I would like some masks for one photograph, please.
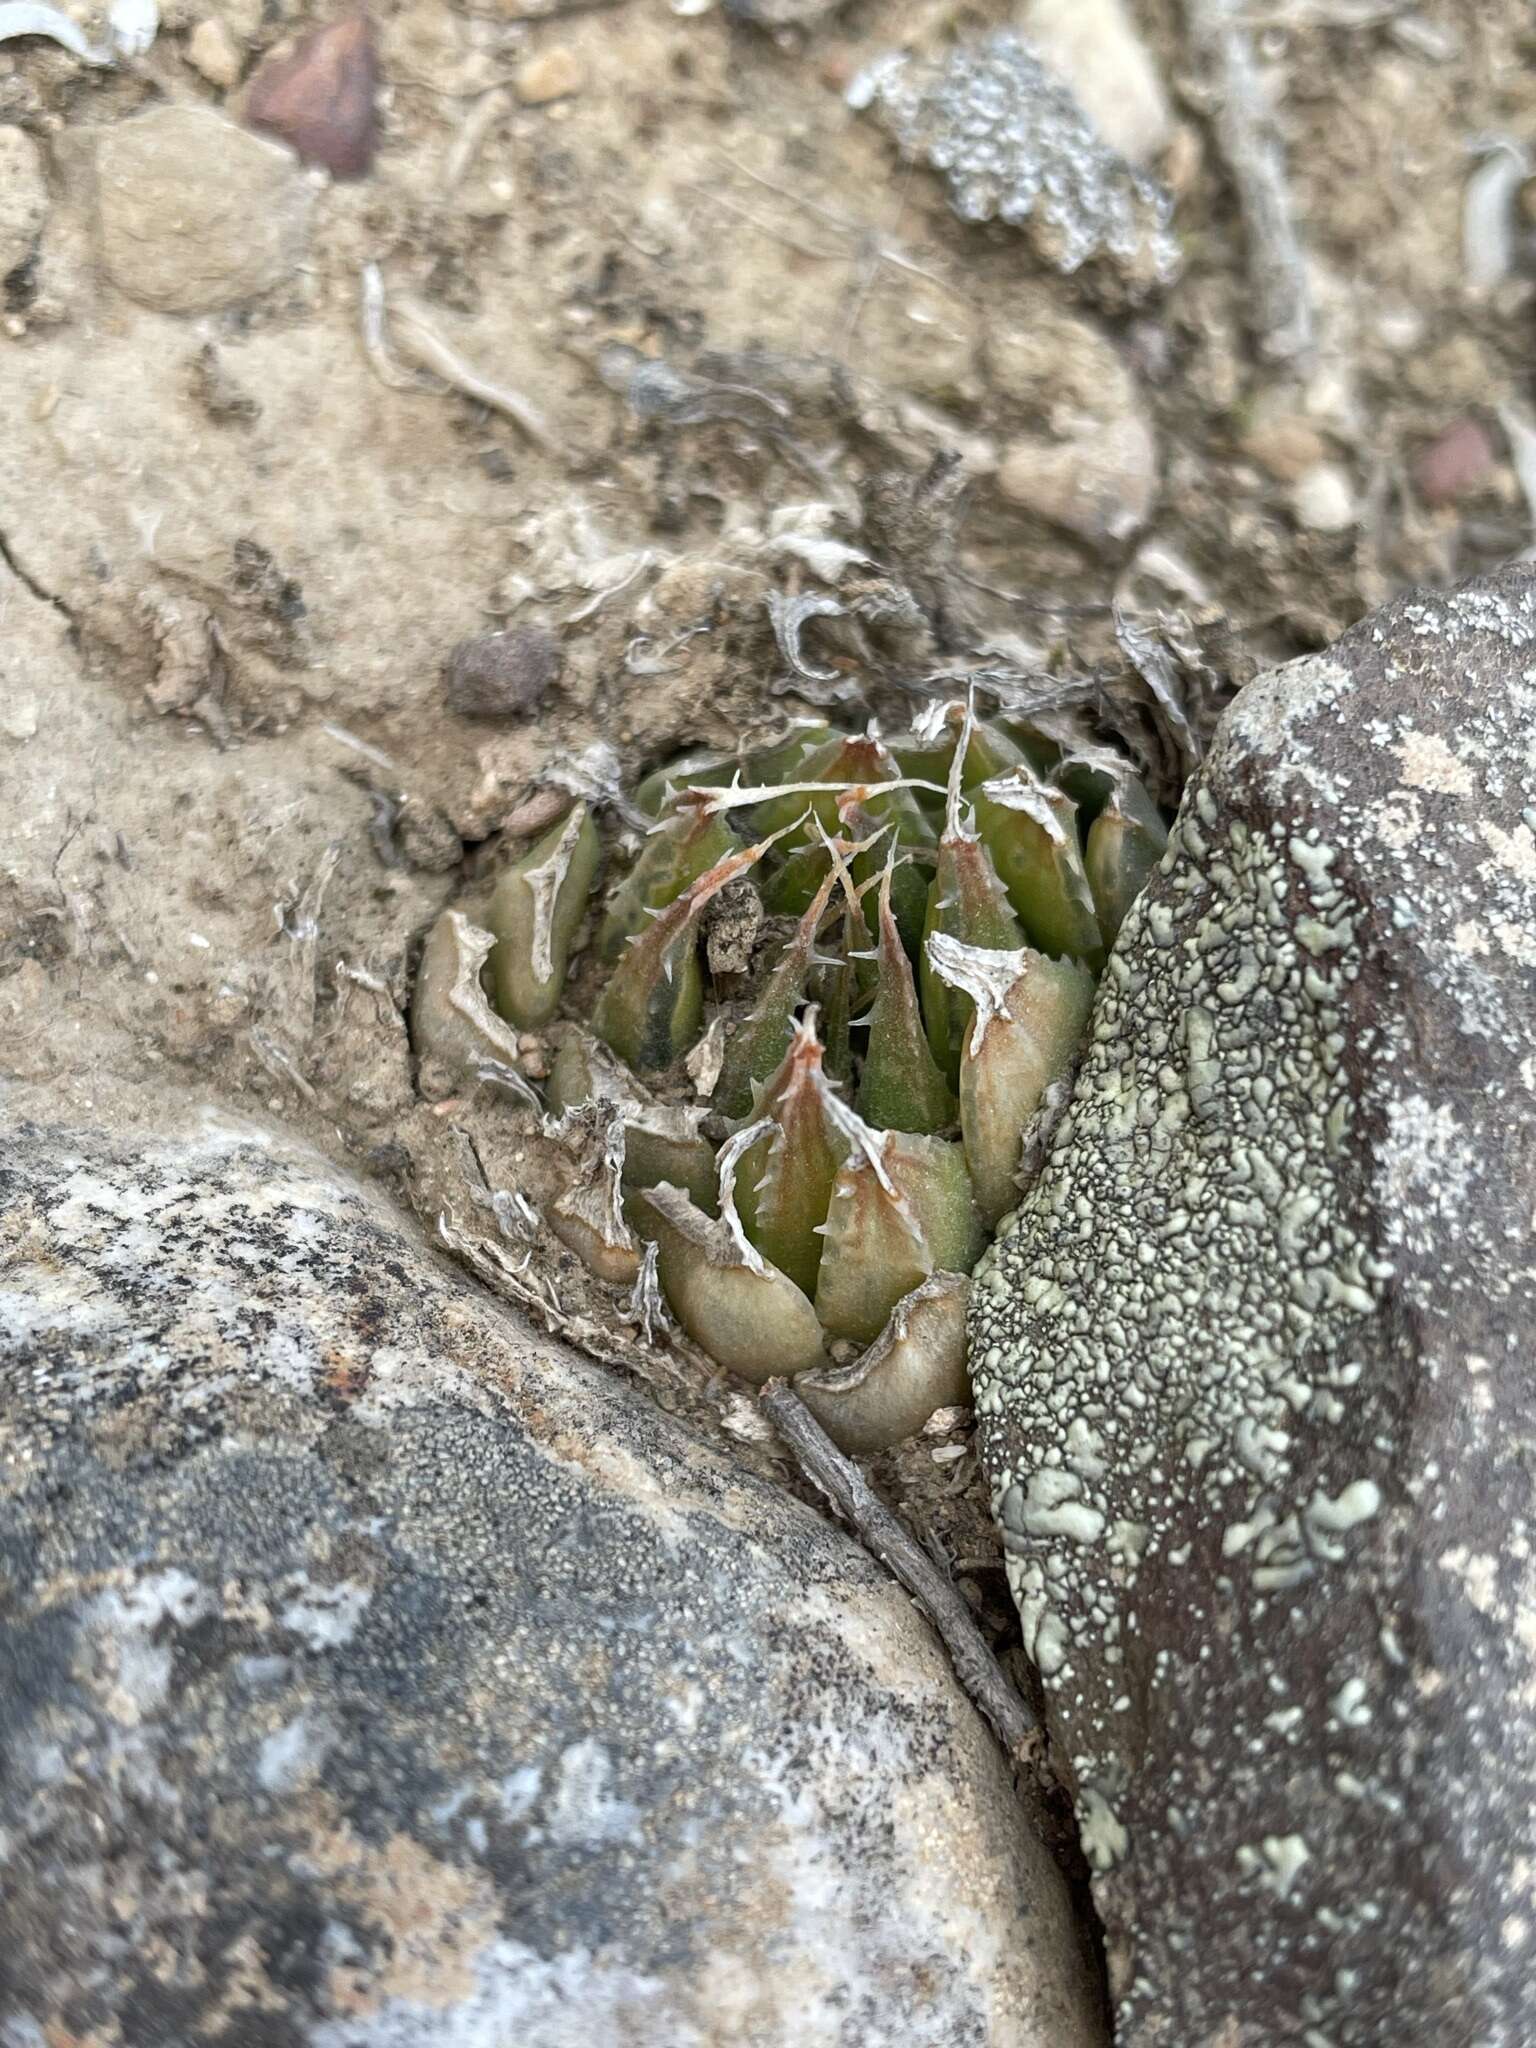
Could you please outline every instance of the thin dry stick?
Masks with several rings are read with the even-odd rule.
[[[961,1685],[995,1731],[1010,1757],[1022,1757],[1029,1737],[1040,1730],[1036,1717],[1011,1685],[976,1624],[965,1601],[901,1522],[880,1502],[854,1463],[840,1452],[787,1381],[773,1378],[762,1388],[759,1399],[807,1475],[850,1522],[868,1549],[885,1563],[928,1616],[945,1645]]]
[[[1314,316],[1304,255],[1294,218],[1281,141],[1233,0],[1186,0],[1187,20],[1212,76],[1212,127],[1233,184],[1243,217],[1255,324],[1264,353],[1276,360],[1306,355],[1314,339]]]

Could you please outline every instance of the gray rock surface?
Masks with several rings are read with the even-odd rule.
[[[8,1649],[0,1669],[0,1812],[8,1873],[0,1910],[0,2040],[260,2048],[907,2048],[1089,2048],[1104,2038],[1062,1883],[1024,1821],[1000,1757],[912,1608],[862,1551],[809,1511],[740,1470],[619,1381],[530,1332],[430,1255],[383,1202],[286,1137],[214,1114],[178,1119],[145,1102],[145,1130],[110,1139],[13,1117],[0,1160],[0,1561]]]
[[[291,274],[305,245],[312,194],[289,151],[249,132],[207,108],[166,105],[121,122],[101,132],[96,153],[98,243],[102,264],[114,285],[145,306],[173,314],[211,311],[258,297]]]
[[[973,1344],[987,1458],[1016,1594],[1075,1781],[1126,2048],[1381,2048],[1410,2039],[1455,2048],[1528,2044],[1536,1995],[1536,1484],[1536,1401],[1529,1362],[1536,1296],[1536,574],[1524,568],[1448,596],[1404,596],[1347,634],[1333,650],[1261,677],[1240,694],[1186,799],[1165,863],[1125,927],[1100,994],[1086,1066],[1044,1172],[976,1284]]]

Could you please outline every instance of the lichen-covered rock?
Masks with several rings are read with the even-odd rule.
[[[924,59],[899,51],[882,57],[856,80],[848,95],[853,106],[872,108],[905,156],[946,176],[953,210],[968,222],[996,220],[1024,230],[1041,261],[1070,276],[1086,269],[1087,281],[1114,298],[1135,298],[1171,282],[1179,267],[1179,250],[1170,226],[1172,206],[1167,190],[1105,145],[1069,89],[1042,65],[1033,47],[1011,30],[1000,30]]]
[[[1410,2039],[1456,2048],[1527,2044],[1536,1994],[1536,1564],[1536,1397],[1529,1357],[1536,1312],[1536,576],[1524,568],[1452,594],[1400,598],[1337,644],[1248,685],[1189,791],[1163,866],[1125,924],[1102,987],[1083,1073],[1043,1174],[973,1288],[972,1352],[994,1499],[1030,1647],[1046,1683],[1107,1930],[1119,2041],[1127,2048],[1381,2048]]]
[[[1090,2048],[1104,2039],[1062,1884],[1015,1801],[1004,1764],[905,1598],[854,1544],[439,1266],[393,1212],[306,1149],[251,1125],[161,1118],[153,1136],[111,1139],[14,1119],[0,1155],[0,1545],[8,1624],[0,1696],[5,2041],[112,2041],[133,2048],[208,2040],[283,2048],[828,2048],[853,2040],[948,2048]]]

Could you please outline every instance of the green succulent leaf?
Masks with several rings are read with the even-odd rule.
[[[1105,948],[1084,866],[1077,828],[1077,808],[1070,796],[1044,782],[1026,764],[981,785],[975,795],[977,826],[1032,945],[1051,955],[1087,961],[1096,969],[1102,966]]]
[[[1114,943],[1125,915],[1167,849],[1168,831],[1155,804],[1139,781],[1127,778],[1089,828],[1085,856],[1085,869],[1106,946]]]
[[[849,1148],[832,1189],[815,1300],[819,1317],[828,1333],[868,1345],[879,1336],[895,1304],[936,1270],[969,1270],[983,1242],[962,1148],[935,1137],[876,1130],[845,1109],[839,1117]]]
[[[878,905],[877,976],[857,1100],[859,1114],[876,1127],[931,1134],[954,1123],[957,1101],[934,1057],[924,1026],[912,970],[900,936],[892,906],[893,865],[888,864],[881,882]]]
[[[1016,1181],[1025,1130],[1050,1083],[1068,1072],[1087,1023],[1095,986],[1092,974],[1078,962],[1054,960],[1030,949],[999,951],[969,947],[938,934],[929,944],[935,972],[973,1001],[975,1019],[963,1054],[960,1078],[960,1114],[963,1143],[982,1220],[990,1231],[1018,1202]]]
[[[957,1082],[962,1048],[973,1014],[972,999],[943,981],[932,969],[928,943],[936,932],[978,946],[1015,947],[1023,943],[1023,932],[984,842],[957,822],[945,830],[926,908],[920,972],[923,1017],[935,1059],[951,1086]]]
[[[712,1099],[714,1107],[724,1116],[738,1118],[752,1113],[756,1089],[773,1075],[785,1056],[794,1034],[796,1009],[805,996],[818,936],[837,876],[828,871],[751,1010],[728,1043]]]
[[[826,1362],[822,1332],[812,1303],[791,1279],[761,1257],[742,1234],[733,1214],[714,1219],[703,1214],[680,1188],[664,1185],[637,1192],[630,1207],[639,1231],[658,1246],[658,1277],[668,1305],[681,1327],[715,1362],[757,1385],[777,1376],[792,1377]]]
[[[732,756],[715,752],[698,751],[673,761],[642,779],[636,789],[634,800],[636,808],[648,817],[660,819],[690,790],[702,784],[716,784],[732,764]]]
[[[849,1365],[819,1367],[797,1377],[794,1388],[841,1449],[851,1455],[868,1456],[914,1435],[937,1409],[968,1403],[966,1311],[970,1282],[960,1273],[936,1272],[897,1303],[878,1339]]]
[[[730,883],[762,861],[775,842],[772,838],[724,857],[693,882],[628,943],[596,1006],[592,1022],[597,1035],[636,1072],[658,1072],[686,1052],[699,1035],[703,1014],[703,977],[698,955],[699,923],[710,902]]]
[[[494,889],[484,918],[496,941],[488,964],[496,1007],[503,1017],[520,1029],[536,1029],[554,1017],[562,994],[572,942],[584,915],[601,856],[601,843],[586,806],[579,805],[503,872]]]
[[[704,802],[684,798],[660,827],[648,836],[631,870],[613,894],[598,933],[598,949],[604,960],[618,959],[629,939],[644,928],[651,914],[668,906],[692,883],[733,852],[740,851],[742,843],[723,816],[711,811]]]
[[[796,1026],[784,1063],[758,1095],[757,1114],[768,1125],[743,1153],[736,1169],[734,1193],[743,1227],[750,1241],[809,1296],[814,1295],[823,1249],[822,1232],[837,1171],[847,1148],[828,1102],[831,1085],[823,1071],[823,1054],[813,1012]]]

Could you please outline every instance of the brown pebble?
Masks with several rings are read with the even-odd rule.
[[[186,47],[187,60],[209,83],[227,92],[239,82],[242,66],[241,51],[228,25],[217,17],[208,17],[198,23],[189,36]]]
[[[1327,445],[1318,432],[1302,417],[1282,414],[1254,424],[1241,438],[1242,451],[1279,481],[1294,483],[1326,459]]]
[[[272,134],[292,147],[304,162],[323,166],[338,178],[361,178],[372,166],[377,140],[376,94],[380,75],[372,25],[366,14],[354,14],[302,37],[286,55],[269,55],[251,81],[245,109],[246,125]]]
[[[582,88],[583,74],[579,61],[570,49],[562,45],[555,45],[531,57],[518,68],[513,83],[517,98],[525,105],[543,105],[575,94]]]
[[[465,639],[452,650],[445,667],[445,696],[449,708],[461,716],[476,718],[511,718],[531,715],[560,674],[564,658],[555,637],[542,626],[528,625]]]
[[[1464,417],[1452,423],[1419,453],[1413,465],[1413,479],[1419,496],[1426,504],[1436,507],[1451,504],[1486,483],[1499,459],[1489,434],[1476,418]]]
[[[569,808],[569,794],[562,790],[547,787],[538,789],[521,802],[500,821],[499,828],[506,840],[527,838],[543,831]]]

